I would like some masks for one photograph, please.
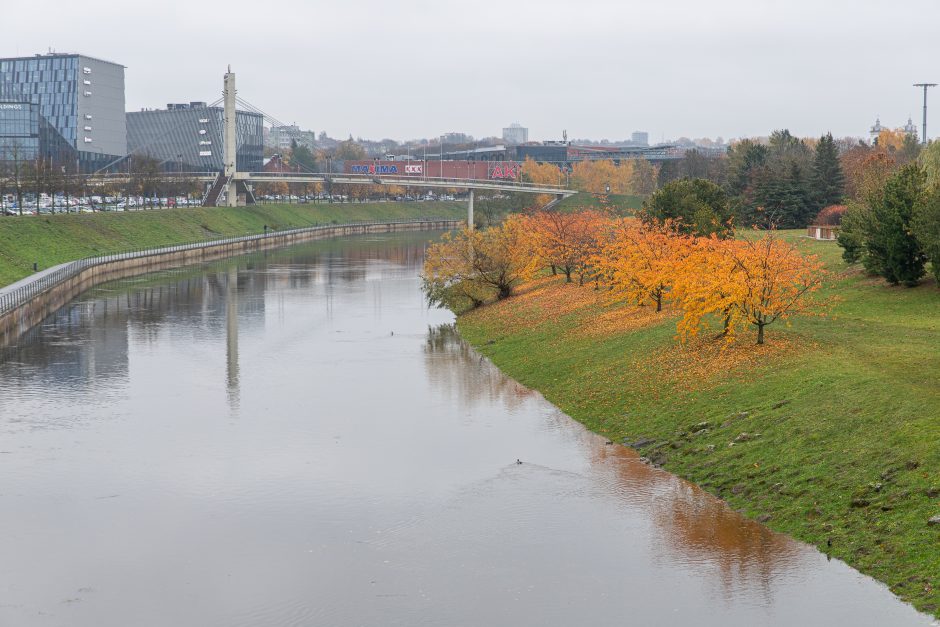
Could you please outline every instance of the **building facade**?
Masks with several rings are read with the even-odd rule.
[[[57,165],[88,172],[100,169],[125,155],[127,148],[125,107],[124,66],[79,54],[52,53],[30,57],[0,58],[0,161],[46,159]]]
[[[509,127],[502,128],[502,139],[507,143],[516,145],[523,144],[528,142],[528,128],[524,127],[517,123],[512,123]]]
[[[282,126],[272,126],[267,136],[266,146],[280,152],[284,152],[290,149],[294,141],[299,146],[303,146],[312,151],[316,148],[316,135],[314,131],[305,131],[296,125],[286,125]]]
[[[129,155],[155,158],[167,172],[215,172],[223,169],[223,149],[224,111],[222,107],[208,107],[205,102],[192,102],[181,104],[168,104],[166,109],[156,110],[145,110],[127,113],[127,138]],[[236,111],[237,169],[243,172],[261,171],[263,166],[263,116],[252,112]]]

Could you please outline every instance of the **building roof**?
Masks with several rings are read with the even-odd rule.
[[[50,58],[73,57],[81,57],[104,63],[118,66],[124,68],[128,67],[118,63],[80,53],[67,53],[51,52],[44,54],[36,54],[28,56],[4,57],[0,57],[0,61],[29,60],[39,58],[46,59]]]

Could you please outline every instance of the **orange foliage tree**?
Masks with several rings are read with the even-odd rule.
[[[567,212],[547,211],[539,211],[529,216],[526,221],[528,234],[532,239],[532,249],[547,266],[551,267],[553,275],[559,270],[564,274],[568,283],[572,282],[572,273],[579,274],[579,284],[583,284],[590,260],[597,252],[599,243],[599,236],[610,219],[604,214],[596,211]]]
[[[663,300],[673,281],[676,266],[685,257],[690,238],[679,235],[671,222],[659,224],[645,224],[633,219],[623,219],[614,222],[598,253],[592,258],[592,262],[615,294],[620,294],[641,304],[649,300],[656,304],[657,312],[662,310]]]
[[[597,161],[581,161],[574,164],[571,175],[572,182],[577,189],[596,194],[604,194],[609,184],[611,194],[632,194],[632,181],[633,167],[631,161],[624,161],[618,166],[611,160],[599,160]]]
[[[490,298],[502,299],[511,295],[514,288],[525,280],[532,277],[539,266],[526,230],[525,221],[521,216],[511,216],[502,225],[476,230],[464,229],[453,234],[446,234],[439,243],[431,245],[427,251],[422,276],[425,291],[430,302],[457,310],[481,305]]]
[[[550,163],[539,163],[530,157],[527,157],[522,166],[522,180],[535,184],[562,186],[565,182],[564,175],[559,167]],[[535,207],[542,207],[552,201],[553,196],[545,194],[538,194],[534,200]]]
[[[779,319],[787,319],[795,315],[811,313],[819,308],[819,304],[808,297],[821,287],[824,276],[823,264],[814,256],[802,256],[793,245],[782,241],[771,232],[756,240],[733,240],[723,248],[732,276],[729,282],[731,307],[729,311],[730,319],[729,329],[739,326],[751,325],[757,327],[757,345],[764,344],[764,328]]]

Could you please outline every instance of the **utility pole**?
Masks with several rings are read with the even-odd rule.
[[[912,86],[923,88],[924,98],[923,110],[922,135],[922,142],[925,146],[927,143],[927,89],[930,87],[935,87],[937,83],[919,83]]]

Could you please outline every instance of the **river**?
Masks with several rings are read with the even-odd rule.
[[[535,393],[510,380],[459,340],[450,312],[425,307],[418,276],[428,234],[412,233],[320,242],[110,283],[88,292],[0,356],[0,625],[86,626],[427,625],[467,626],[678,625],[922,626],[936,623],[896,599],[883,585],[810,548],[743,518],[700,489],[641,462],[635,453],[591,434]]]

